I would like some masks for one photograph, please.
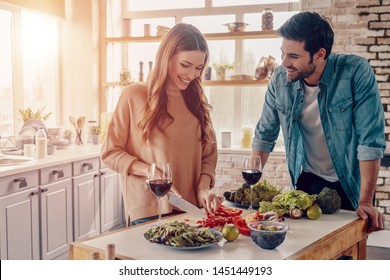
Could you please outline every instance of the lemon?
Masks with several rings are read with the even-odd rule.
[[[230,241],[234,241],[238,238],[239,234],[240,234],[238,229],[235,225],[231,224],[225,224],[222,230],[222,234],[225,239],[230,242]]]
[[[321,209],[318,205],[319,204],[313,204],[313,205],[309,207],[306,211],[307,217],[310,219],[315,220],[319,219],[322,214],[322,210]]]

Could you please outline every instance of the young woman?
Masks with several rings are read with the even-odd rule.
[[[157,215],[158,211],[158,201],[146,182],[151,163],[163,161],[171,163],[173,183],[171,190],[193,204],[204,208],[207,213],[213,213],[220,203],[219,198],[209,191],[214,185],[214,176],[217,159],[217,149],[215,136],[210,117],[211,108],[204,94],[201,84],[203,71],[209,59],[209,52],[206,40],[199,30],[188,24],[177,24],[163,38],[157,52],[153,68],[145,84],[133,84],[125,88],[115,110],[102,147],[101,158],[106,166],[120,174],[122,191],[125,203],[125,209],[128,220],[133,224]],[[165,197],[162,203],[162,213],[171,213],[173,209]]]

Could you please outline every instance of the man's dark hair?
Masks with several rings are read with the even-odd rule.
[[[304,42],[304,46],[305,50],[309,52],[311,57],[313,57],[314,53],[318,52],[320,48],[324,48],[326,52],[325,60],[331,52],[334,40],[334,33],[332,29],[330,20],[322,16],[315,12],[307,12],[309,11],[296,14],[289,19],[276,31],[277,35],[289,40]]]

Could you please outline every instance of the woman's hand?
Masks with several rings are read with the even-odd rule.
[[[357,213],[362,219],[367,220],[368,218],[368,227],[367,232],[382,230],[384,229],[384,218],[383,214],[380,213],[377,208],[374,207],[372,203],[368,202],[364,202],[366,203],[360,203],[357,210]]]
[[[205,209],[206,213],[206,214],[210,214],[214,215],[217,210],[221,204],[223,202],[224,198],[213,193],[207,188],[200,188],[198,191],[197,197],[198,201],[203,208]]]

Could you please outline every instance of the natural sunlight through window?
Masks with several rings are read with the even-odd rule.
[[[39,14],[23,11],[22,14],[22,30],[23,74],[23,80],[25,100],[25,106],[36,109],[46,107],[46,112],[53,112],[52,117],[47,121],[53,120],[55,108],[56,95],[57,65],[57,42],[58,40],[56,20],[50,17],[46,17]]]

